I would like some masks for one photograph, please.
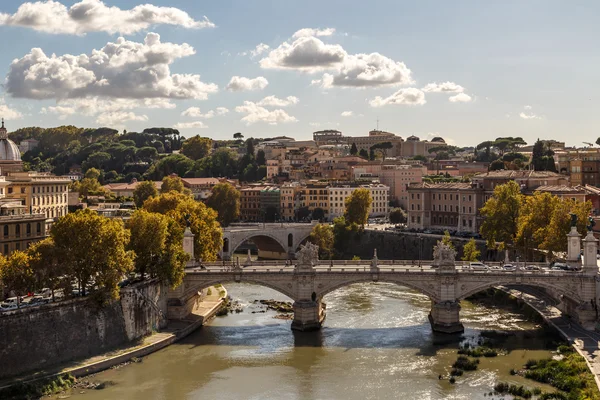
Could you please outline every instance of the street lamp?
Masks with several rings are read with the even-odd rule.
[[[417,236],[419,240],[419,266],[421,269],[422,263],[421,265],[422,253],[422,247],[423,237],[419,234]]]

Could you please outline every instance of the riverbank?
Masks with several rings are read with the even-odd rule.
[[[137,343],[123,347],[89,358],[71,362],[23,376],[23,377],[0,381],[0,398],[5,398],[1,393],[16,385],[31,385],[35,386],[37,382],[41,383],[54,378],[58,379],[66,375],[77,378],[96,373],[145,356],[162,349],[184,338],[204,324],[208,320],[215,316],[227,296],[227,292],[223,286],[208,288],[202,301],[194,309],[189,317],[185,320],[169,321],[167,328],[144,338]]]

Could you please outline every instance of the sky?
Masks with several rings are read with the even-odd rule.
[[[0,112],[9,131],[28,126],[49,127],[68,124],[84,127],[106,127],[137,132],[149,127],[174,127],[187,137],[198,135],[227,140],[236,132],[255,137],[292,136],[299,140],[311,138],[315,130],[336,129],[349,136],[367,135],[369,130],[377,128],[406,137],[413,135],[426,139],[439,136],[458,146],[472,145],[501,136],[522,136],[529,144],[539,138],[565,141],[567,145],[582,146],[600,137],[600,71],[600,23],[600,1],[571,2],[554,0],[454,1],[416,1],[382,0],[361,1],[203,0],[88,0],[15,1],[0,1],[0,73],[3,77],[0,92]]]

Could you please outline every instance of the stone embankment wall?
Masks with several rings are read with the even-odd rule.
[[[421,245],[421,259],[426,260],[433,260],[433,248],[442,237],[438,235],[421,235],[421,240],[416,234],[401,232],[364,230],[364,232],[358,234],[347,247],[347,253],[343,256],[350,258],[355,255],[363,259],[370,259],[373,255],[373,249],[377,247],[379,259],[415,260],[419,259],[419,248]],[[500,261],[504,259],[504,252],[488,251],[484,240],[477,240],[476,242],[479,250],[481,251],[481,259],[491,261]],[[452,238],[452,242],[457,252],[457,261],[463,256],[462,249],[469,239],[459,238]]]
[[[139,339],[166,326],[167,304],[167,288],[156,281],[147,281],[126,287],[121,290],[121,299],[99,308],[91,299],[82,298],[53,303],[39,307],[0,313],[0,378],[19,375],[29,371],[34,371],[72,360],[93,356]]]

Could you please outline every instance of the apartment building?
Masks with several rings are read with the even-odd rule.
[[[24,205],[18,200],[6,199],[0,199],[0,250],[5,257],[16,250],[24,250],[28,248],[31,243],[42,240],[46,237],[46,215],[41,213],[29,213]]]
[[[240,220],[246,222],[258,222],[262,221],[261,197],[261,191],[265,186],[251,186],[240,189]]]
[[[284,183],[280,188],[280,209],[281,219],[286,221],[290,221],[294,220],[295,216],[295,211],[299,206],[299,197],[298,193],[301,186],[299,182]]]
[[[390,189],[388,186],[381,184],[371,184],[367,185],[347,185],[331,186],[328,188],[329,206],[328,220],[331,221],[336,218],[345,214],[345,202],[347,198],[351,196],[354,191],[360,188],[368,189],[373,200],[369,214],[369,217],[377,217],[389,215],[389,195]]]
[[[281,200],[280,189],[275,186],[269,186],[261,189],[260,194],[261,220],[265,222],[273,222],[281,219],[281,209],[280,211]]]
[[[402,137],[395,135],[394,133],[377,130],[370,131],[368,136],[351,136],[345,137],[347,144],[350,145],[355,144],[359,152],[362,150],[369,152],[372,146],[380,143],[389,142],[392,144],[392,148],[386,150],[386,157],[393,157],[400,156],[403,141]]]
[[[206,200],[210,196],[212,188],[220,182],[220,180],[216,178],[182,178],[182,182],[184,186],[189,189],[196,200]]]
[[[317,208],[321,208],[324,212],[326,219],[329,219],[329,207],[328,184],[327,182],[310,182],[298,189],[298,194],[299,198],[298,204],[298,208],[305,207],[312,213]]]
[[[425,229],[455,230],[463,232],[478,232],[480,223],[478,210],[483,205],[483,190],[469,183],[423,183],[411,184],[408,188],[409,197],[408,208],[408,228]]]

